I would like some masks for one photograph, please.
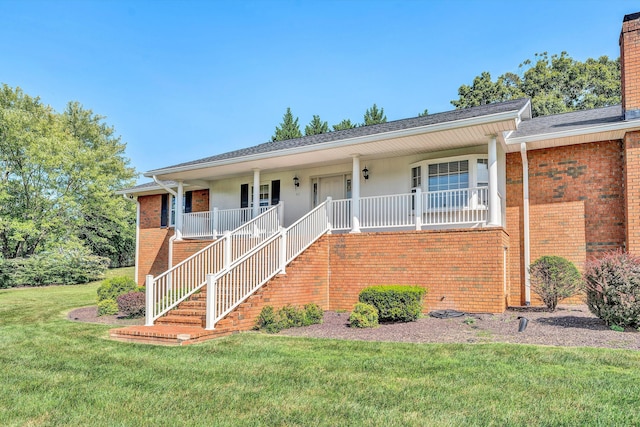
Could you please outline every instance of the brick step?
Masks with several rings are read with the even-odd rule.
[[[109,330],[110,338],[121,341],[166,345],[186,345],[232,334],[234,331],[219,327],[210,331],[198,326],[155,325],[150,327],[144,326],[132,326]]]
[[[154,322],[159,325],[174,325],[178,326],[183,325],[191,325],[204,326],[205,319],[198,316],[182,316],[178,315],[168,314],[158,319]]]
[[[201,317],[206,316],[206,308],[186,308],[181,305],[175,309],[170,311],[170,315],[185,316],[190,316]]]
[[[193,300],[189,299],[179,304],[178,308],[183,309],[181,308],[188,309],[206,309],[206,301],[197,300]]]

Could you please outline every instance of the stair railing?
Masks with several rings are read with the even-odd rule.
[[[158,276],[147,275],[145,280],[146,288],[146,303],[145,326],[152,326],[155,320],[175,307],[205,285],[207,274],[216,273],[228,268],[247,252],[258,246],[279,232],[283,208],[282,203],[270,208],[255,218],[232,231],[228,232],[222,237]]]
[[[287,228],[265,240],[261,244],[254,247],[228,267],[217,273],[207,275],[206,316],[206,329],[214,329],[216,323],[223,318],[277,274],[284,273],[287,265],[313,243],[330,230],[328,219],[328,210],[332,200],[328,199]]]

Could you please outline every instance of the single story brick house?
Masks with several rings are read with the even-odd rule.
[[[507,307],[539,303],[530,290],[527,266],[541,255],[561,255],[582,267],[587,259],[614,248],[640,253],[640,13],[625,16],[620,37],[622,104],[604,108],[532,118],[530,100],[520,99],[260,145],[145,172],[152,181],[120,192],[138,203],[136,273],[139,284],[147,284],[147,326],[112,332],[113,337],[123,339],[173,339],[191,341],[222,333],[251,328],[262,306],[315,303],[328,310],[351,309],[362,287],[379,284],[406,284],[427,287],[426,308],[499,313]]]

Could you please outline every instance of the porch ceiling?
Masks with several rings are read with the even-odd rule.
[[[405,132],[401,137],[392,132],[388,135],[376,135],[370,138],[359,138],[355,140],[343,140],[338,143],[320,144],[220,161],[157,174],[157,178],[163,180],[195,180],[200,179],[213,180],[249,174],[253,169],[271,172],[336,164],[350,163],[352,155],[359,154],[363,160],[394,157],[422,153],[441,151],[488,143],[488,135],[495,135],[500,143],[505,144],[503,133],[516,129],[518,118],[511,118],[468,126],[440,129],[415,129],[414,133]],[[148,173],[144,176],[153,176]]]

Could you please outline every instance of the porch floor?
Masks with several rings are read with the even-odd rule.
[[[155,325],[151,326],[130,326],[122,328],[113,329],[109,331],[110,338],[115,340],[131,342],[166,345],[186,345],[204,341],[232,334],[235,332],[228,329],[205,330],[203,327],[195,326],[165,325]]]

